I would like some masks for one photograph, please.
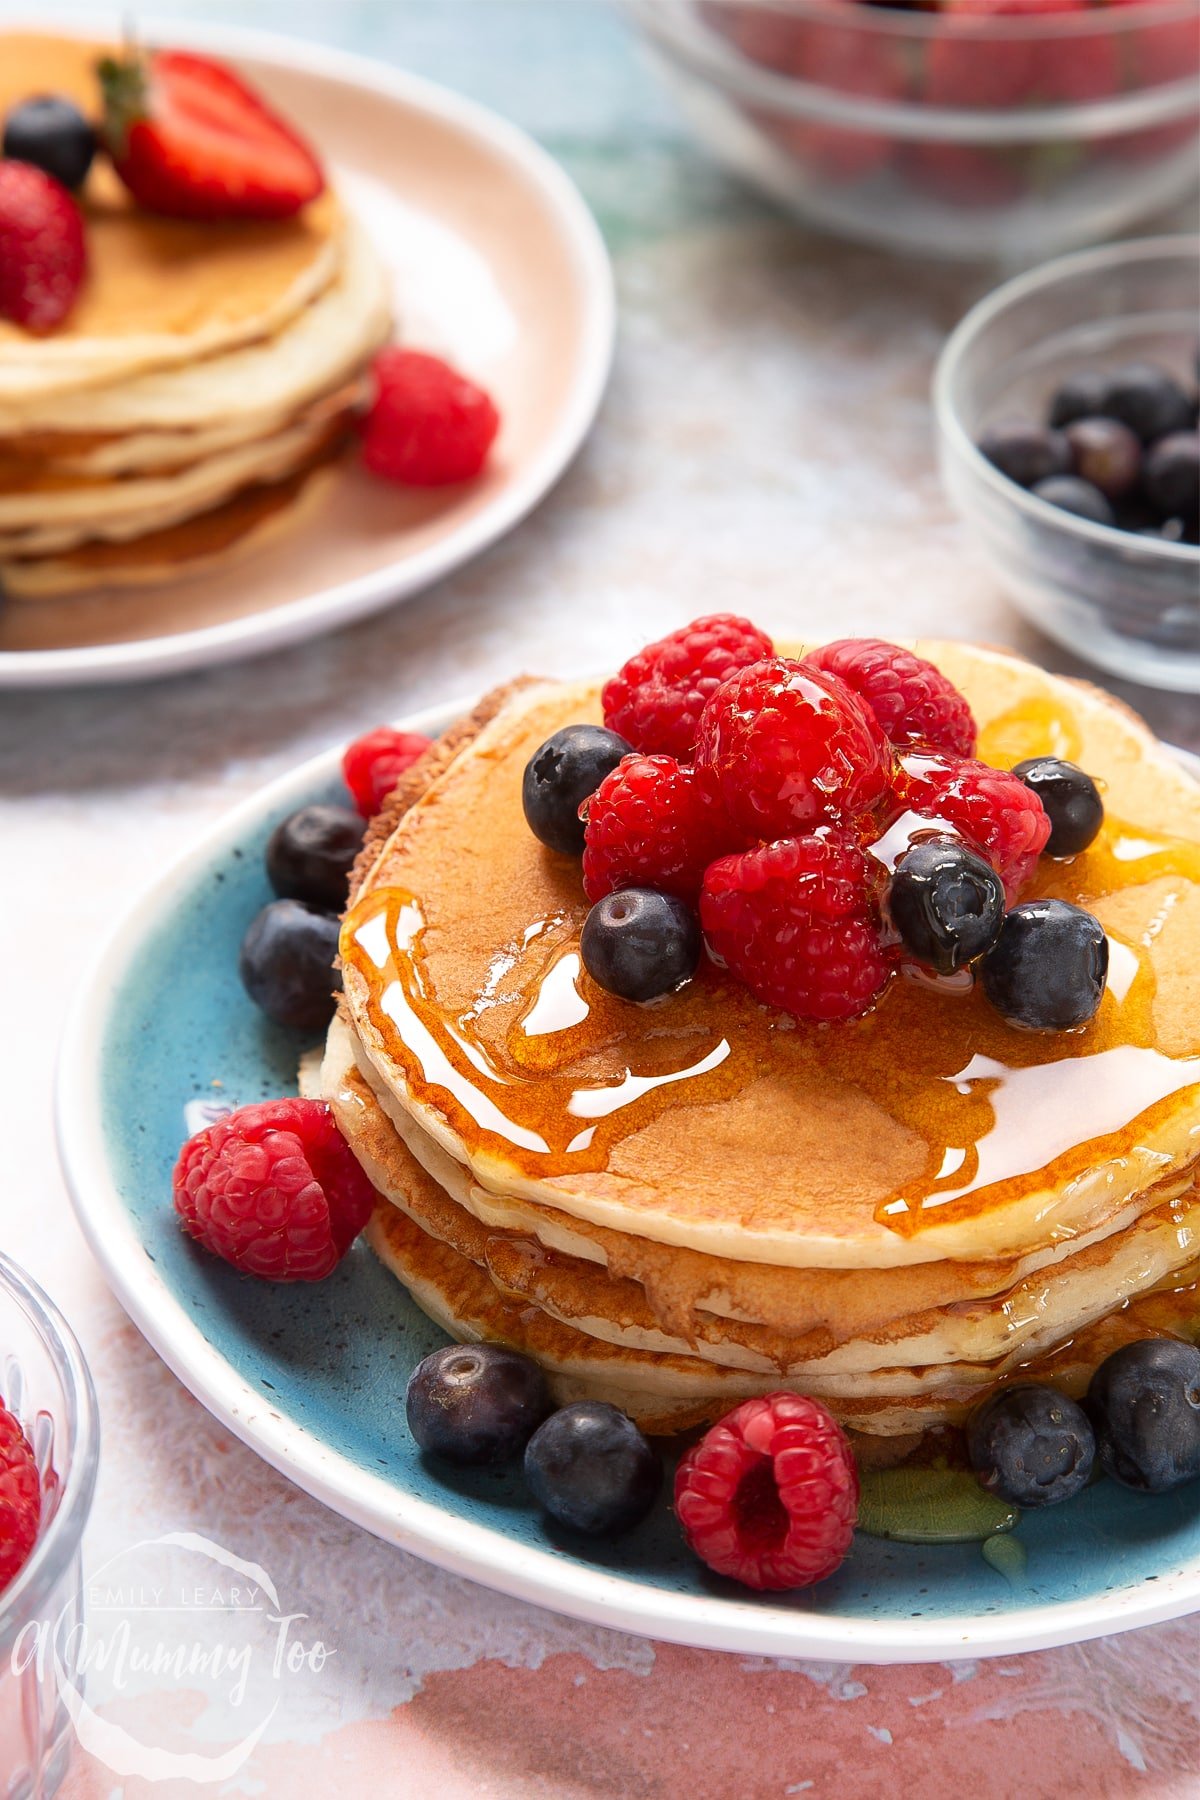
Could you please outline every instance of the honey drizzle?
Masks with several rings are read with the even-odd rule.
[[[1155,978],[1147,943],[1126,943],[1110,933],[1112,979],[1096,1018],[1083,1031],[1049,1038],[1012,1030],[975,991],[949,995],[913,982],[896,981],[873,1013],[846,1026],[813,1026],[767,1015],[711,963],[681,992],[639,1010],[637,1035],[628,1034],[628,1007],[594,987],[578,963],[578,937],[587,905],[557,911],[500,952],[475,1003],[451,1020],[430,989],[421,912],[417,898],[398,889],[377,889],[351,910],[342,932],[342,959],[363,978],[370,1022],[403,1071],[415,1100],[433,1107],[464,1140],[537,1179],[606,1168],[619,1145],[646,1127],[666,1107],[701,1107],[733,1096],[757,1079],[836,1081],[856,1088],[925,1143],[924,1167],[878,1205],[878,1221],[908,1236],[929,1224],[978,1215],[1036,1185],[1059,1189],[1088,1168],[1125,1155],[1168,1117],[1181,1091],[1200,1084],[1200,1036],[1188,1055],[1170,1058],[1154,1046]],[[1166,877],[1200,885],[1200,846],[1109,820],[1088,852],[1056,862],[1043,857],[1031,891],[1091,907],[1117,892]],[[1071,720],[1046,707],[1006,713],[984,732],[980,753],[998,765],[1052,748],[1056,754],[1079,753]]]

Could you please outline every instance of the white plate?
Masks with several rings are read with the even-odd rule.
[[[150,589],[0,607],[0,688],[127,681],[240,658],[323,633],[413,595],[480,552],[525,517],[561,475],[592,423],[610,369],[615,317],[611,269],[599,230],[572,182],[528,136],[480,106],[413,75],[348,53],[260,33],[136,18],[143,41],[188,47],[230,60],[310,132],[352,208],[363,218],[394,275],[401,339],[446,355],[486,384],[498,400],[504,424],[487,472],[465,490],[402,491],[372,479],[348,458],[335,477],[336,488],[291,532],[223,570]],[[121,35],[117,15],[43,19],[31,13],[0,20],[0,28],[69,31],[90,38]]]
[[[306,1491],[379,1537],[502,1591],[596,1623],[710,1649],[876,1663],[956,1659],[1049,1647],[1175,1617],[1200,1608],[1200,1483],[1154,1502],[1102,1481],[1058,1511],[1026,1514],[1020,1529],[1029,1559],[1025,1589],[985,1565],[977,1546],[915,1546],[861,1538],[840,1574],[807,1594],[757,1597],[709,1578],[683,1548],[665,1501],[645,1527],[589,1559],[549,1537],[513,1476],[438,1485],[404,1429],[401,1396],[408,1367],[441,1337],[361,1245],[328,1283],[300,1288],[250,1282],[186,1244],[169,1204],[170,1167],[184,1134],[184,1106],[218,1072],[232,1101],[294,1088],[296,1046],[266,1029],[238,987],[235,966],[240,931],[268,894],[260,854],[272,824],[304,801],[337,795],[340,756],[332,751],[276,782],[229,815],[153,886],[120,924],[82,987],[66,1031],[57,1080],[57,1131],[64,1169],[83,1231],[123,1307],[178,1377],[226,1427]],[[469,708],[430,711],[403,724],[435,735]],[[353,1339],[353,1358],[323,1355],[330,1334]]]

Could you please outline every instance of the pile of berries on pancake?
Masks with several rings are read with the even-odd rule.
[[[592,906],[580,941],[584,965],[603,988],[630,1001],[657,1000],[694,974],[704,953],[734,974],[762,1004],[797,1018],[847,1022],[872,1010],[901,971],[955,988],[977,979],[992,1006],[1014,1026],[1035,1031],[1079,1030],[1097,1013],[1106,983],[1108,944],[1094,916],[1060,899],[1020,899],[1043,854],[1072,857],[1093,841],[1104,818],[1097,784],[1073,763],[1046,755],[1001,771],[973,759],[977,732],[968,704],[936,667],[910,650],[872,638],[835,641],[799,659],[776,655],[771,641],[745,618],[715,614],[682,628],[635,655],[603,689],[605,726],[568,725],[542,744],[525,769],[522,800],[529,827],[552,851],[581,854],[583,887]]]

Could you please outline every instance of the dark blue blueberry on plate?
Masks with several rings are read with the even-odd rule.
[[[359,814],[341,806],[314,804],[297,809],[278,824],[268,841],[265,854],[266,873],[277,896],[304,901],[318,910],[339,912],[346,906],[349,875],[363,842],[365,822]]]
[[[1051,826],[1050,835],[1044,852],[1054,857],[1073,856],[1083,851],[1094,841],[1104,821],[1104,807],[1097,784],[1085,771],[1065,759],[1046,756],[1024,760],[1012,770],[1040,799]]]
[[[524,1468],[527,1483],[538,1504],[559,1523],[589,1535],[616,1535],[627,1530],[644,1518],[653,1505],[662,1484],[662,1463],[645,1436],[627,1415],[606,1401],[580,1401],[554,1412],[536,1431],[526,1447]]]
[[[1145,443],[1150,443],[1169,433],[1187,430],[1192,424],[1191,400],[1181,384],[1165,370],[1155,364],[1138,362],[1124,366],[1109,374],[1103,413],[1124,423]]]
[[[340,972],[333,967],[338,948],[339,928],[337,919],[293,899],[278,899],[265,906],[256,916],[244,935],[239,956],[239,974],[249,998],[276,1023],[307,1033],[319,1033],[328,1025],[335,1007],[335,990],[342,988]]]
[[[1087,1023],[1098,1010],[1107,979],[1108,941],[1097,918],[1070,903],[1054,899],[1037,899],[1021,902],[1007,913],[998,941],[978,965],[985,997],[1010,1024],[1031,1031],[1061,1031],[1075,1029]]]
[[[1096,524],[1111,525],[1115,523],[1115,512],[1102,492],[1092,483],[1074,475],[1064,474],[1037,482],[1031,490],[1036,496],[1059,509]]]
[[[983,431],[978,444],[980,451],[1001,473],[1023,487],[1031,487],[1047,478],[1066,474],[1073,467],[1070,444],[1062,433],[1027,420],[1011,419],[997,422]]]
[[[86,178],[96,150],[95,131],[79,110],[68,100],[60,96],[46,95],[32,98],[17,105],[8,114],[4,123],[2,150],[4,157],[35,165],[70,189],[78,188]]]
[[[953,838],[935,838],[916,843],[899,860],[890,885],[889,904],[892,919],[906,949],[920,963],[946,976],[972,963],[992,946],[1001,931],[1005,914],[1004,887],[990,863]]]
[[[1095,1425],[1101,1466],[1119,1483],[1146,1493],[1162,1493],[1200,1477],[1200,1347],[1172,1339],[1148,1339],[1123,1346],[1107,1358],[1092,1376],[1086,1403]]]
[[[609,992],[630,1001],[646,1001],[671,991],[695,972],[701,952],[701,932],[694,910],[678,897],[646,888],[630,888],[611,893],[593,906],[583,926],[580,945],[583,964],[595,982]]]
[[[625,739],[601,726],[578,724],[562,728],[543,743],[527,764],[523,775],[522,800],[526,821],[537,838],[551,849],[567,854],[581,854],[586,838],[578,810],[633,747]]]
[[[422,1450],[460,1466],[485,1466],[511,1461],[522,1452],[534,1431],[551,1412],[553,1404],[544,1372],[531,1358],[500,1344],[452,1344],[427,1355],[410,1376],[406,1396],[406,1416],[411,1433]]]
[[[1027,1384],[1001,1389],[984,1402],[970,1418],[967,1431],[968,1456],[980,1485],[1000,1498],[1020,1507],[1035,1508],[1057,1504],[1080,1492],[1091,1476],[1097,1450],[1090,1418],[1078,1404],[1049,1386]]]
[[[1073,473],[1092,485],[1111,502],[1119,501],[1134,491],[1138,483],[1142,466],[1142,445],[1136,434],[1118,420],[1100,417],[1084,417],[1068,426],[1065,434],[1072,451]]]

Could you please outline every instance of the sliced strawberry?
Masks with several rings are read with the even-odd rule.
[[[240,218],[271,219],[290,217],[324,191],[323,170],[306,142],[229,69],[206,58],[182,52],[162,52],[144,56],[133,54],[126,60],[104,59],[99,71],[105,106],[104,138],[117,172],[142,208],[169,216],[215,220]]]

